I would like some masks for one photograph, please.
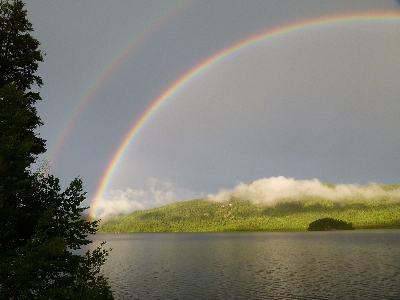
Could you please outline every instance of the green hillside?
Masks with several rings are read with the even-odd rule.
[[[113,216],[100,224],[99,232],[200,232],[233,231],[287,230],[306,230],[310,223],[321,218],[330,218],[339,219],[353,224],[355,229],[389,228],[400,228],[400,197],[384,197],[369,199],[355,199],[329,200],[309,197],[298,200],[283,200],[273,205],[255,205],[249,201],[238,199],[231,199],[226,203],[211,202],[204,199],[197,199],[174,203],[157,208],[134,212],[130,214]],[[382,187],[388,190],[400,187],[400,185],[388,185]]]

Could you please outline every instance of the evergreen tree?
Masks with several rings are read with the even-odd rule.
[[[32,163],[36,161],[36,156],[44,151],[44,141],[36,136],[33,130],[40,124],[40,118],[36,115],[36,111],[30,102],[16,86],[15,84],[8,84],[0,88],[0,201],[0,244],[1,248],[10,250],[23,244],[27,237],[31,235],[32,229],[31,218],[27,215],[35,210],[35,203],[29,203],[28,200],[31,193],[32,183],[34,177],[29,168]]]
[[[0,47],[0,87],[12,82],[16,84],[19,89],[25,92],[28,97],[33,103],[41,98],[39,93],[30,91],[30,89],[33,85],[42,86],[42,79],[35,73],[38,67],[38,62],[43,61],[43,56],[41,52],[38,48],[40,44],[38,40],[34,39],[29,33],[33,31],[32,24],[26,19],[27,13],[23,8],[25,4],[20,0],[0,0]]]
[[[43,57],[37,46],[41,44],[30,35],[33,26],[27,20],[23,2],[19,0],[9,1],[0,0],[0,180],[0,299],[113,299],[110,287],[105,277],[100,274],[100,269],[109,253],[100,246],[82,256],[73,251],[91,243],[86,236],[97,232],[97,222],[84,221],[80,216],[86,208],[80,206],[86,195],[82,190],[82,182],[80,178],[75,179],[65,191],[61,191],[58,179],[46,173],[32,172],[31,167],[37,160],[38,155],[45,152],[45,141],[34,132],[42,123],[34,106],[35,102],[40,99],[39,92],[31,92],[32,86],[41,87],[42,79],[34,73]]]

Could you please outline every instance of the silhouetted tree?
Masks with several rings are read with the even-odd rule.
[[[23,8],[25,4],[20,0],[8,1],[0,0],[1,9],[0,14],[0,87],[12,82],[15,83],[18,88],[25,93],[32,103],[40,99],[39,93],[30,91],[33,85],[42,86],[42,79],[35,73],[38,67],[38,62],[43,61],[43,56],[41,52],[38,48],[40,44],[38,40],[32,37],[30,33],[33,31],[32,24],[26,19],[27,13]]]
[[[87,239],[88,234],[94,234],[97,230],[97,221],[91,222],[82,219],[81,214],[87,208],[79,206],[85,199],[85,194],[82,190],[82,182],[80,178],[75,179],[65,191],[61,191],[58,179],[44,172],[32,172],[31,167],[37,160],[38,155],[45,152],[45,141],[34,132],[42,123],[33,104],[40,99],[39,93],[30,91],[32,87],[39,87],[43,84],[41,78],[35,74],[39,62],[43,60],[42,53],[38,50],[39,42],[31,36],[32,26],[27,20],[23,2],[19,0],[9,1],[0,1],[0,189],[0,299],[113,299],[112,293],[105,277],[100,274],[100,270],[109,252],[99,247],[92,251],[87,251],[85,255],[78,255],[75,251],[92,242]]]

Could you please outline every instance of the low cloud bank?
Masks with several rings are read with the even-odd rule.
[[[147,189],[134,189],[128,188],[124,190],[114,190],[107,192],[104,199],[101,200],[98,207],[98,211],[100,212],[99,218],[104,220],[111,215],[116,214],[124,214],[132,212],[136,210],[140,210],[152,208],[168,204],[173,202],[196,198],[195,193],[187,189],[182,188],[171,182],[162,182],[154,178],[149,180]]]
[[[338,200],[348,198],[360,198],[371,199],[377,197],[400,197],[400,189],[384,190],[379,184],[370,184],[366,186],[362,186],[355,184],[338,184],[333,188],[321,182],[317,179],[309,180],[296,180],[292,178],[279,177],[275,177],[260,179],[249,184],[239,183],[233,190],[221,190],[219,193],[207,195],[207,199],[211,201],[222,202],[229,201],[232,197],[236,198],[249,200],[256,204],[274,204],[279,201],[286,199],[291,200],[296,200],[306,197],[318,197],[333,200]],[[100,202],[98,208],[99,214],[97,217],[104,220],[111,215],[116,214],[124,214],[139,210],[147,209],[162,206],[169,203],[191,199],[204,197],[169,181],[165,182],[153,178],[148,181],[148,187],[144,189],[137,189],[113,190],[108,192]]]
[[[379,197],[400,197],[400,189],[387,191],[377,184],[370,184],[366,186],[362,186],[354,184],[339,184],[332,188],[316,179],[310,180],[296,180],[292,178],[279,177],[275,177],[260,179],[249,184],[241,183],[236,186],[233,190],[222,190],[216,194],[211,194],[207,196],[208,200],[219,202],[229,201],[232,197],[249,200],[256,204],[273,204],[284,199],[297,200],[304,197],[318,197],[333,200],[348,198],[353,198],[360,197],[368,199]]]

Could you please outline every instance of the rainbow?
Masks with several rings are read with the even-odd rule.
[[[89,214],[89,219],[92,220],[96,219],[97,210],[109,183],[119,163],[122,159],[129,145],[140,130],[152,115],[183,86],[190,80],[218,61],[237,51],[261,41],[283,34],[319,26],[333,24],[372,21],[400,21],[400,13],[387,11],[385,12],[371,12],[347,14],[324,16],[319,18],[309,19],[302,21],[289,24],[265,31],[243,40],[215,54],[199,64],[185,74],[160,95],[146,110],[141,116],[133,125],[113,155],[102,177],[91,203]]]
[[[60,128],[56,134],[56,138],[50,146],[45,159],[54,165],[57,160],[59,155],[78,120],[86,108],[106,83],[124,63],[127,57],[128,57],[141,45],[159,28],[161,28],[164,23],[173,18],[187,8],[190,3],[186,0],[183,0],[169,7],[153,20],[143,29],[135,35],[136,36],[116,54],[103,68],[89,87],[83,94],[79,101],[68,115]]]

